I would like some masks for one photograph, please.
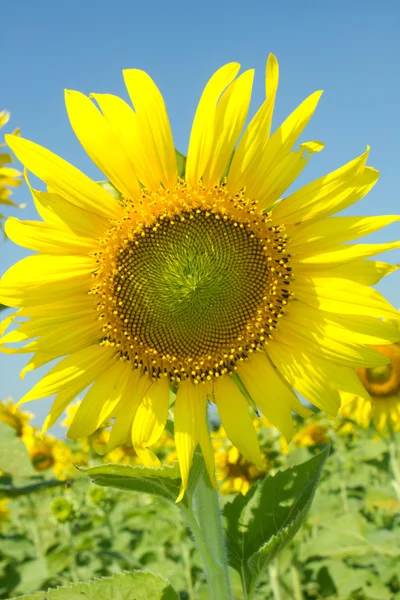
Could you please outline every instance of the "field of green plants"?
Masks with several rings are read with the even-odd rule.
[[[84,440],[68,445],[58,440],[58,456],[62,445],[70,463],[66,476],[61,474],[55,451],[46,458],[44,446],[40,455],[4,415],[1,423],[0,478],[0,599],[22,596],[36,600],[88,598],[131,598],[128,590],[124,596],[124,578],[139,578],[136,583],[143,592],[143,598],[175,598],[175,595],[157,595],[159,581],[155,576],[145,574],[147,570],[168,579],[181,600],[206,600],[208,596],[200,559],[178,510],[173,504],[154,494],[101,487],[92,483],[83,471],[71,465],[74,460],[92,465],[101,464],[101,459]],[[260,431],[266,467],[269,477],[318,455],[330,444],[330,450],[314,500],[305,523],[295,538],[265,571],[262,584],[254,597],[258,600],[315,600],[320,599],[389,600],[400,597],[400,507],[397,457],[394,452],[400,436],[379,437],[373,429],[365,430],[346,420],[331,421],[316,415],[305,422],[298,422],[295,442],[287,450],[274,430],[266,425]],[[233,489],[260,477],[242,460],[237,458],[221,430],[213,434],[226,515],[234,497],[241,494]],[[84,584],[47,595],[39,591],[93,579],[111,576],[109,591],[86,593]],[[173,461],[173,447],[164,440],[165,446],[158,449],[159,453]],[[241,598],[240,578],[232,568],[235,598]],[[126,452],[124,462],[135,462]]]

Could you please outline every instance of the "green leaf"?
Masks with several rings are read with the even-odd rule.
[[[12,600],[47,600],[48,596],[43,592],[39,592],[33,595],[27,595],[19,596],[15,598],[11,599]]]
[[[183,178],[185,177],[186,163],[187,158],[181,153],[177,150],[175,150],[177,167],[178,177]]]
[[[31,596],[24,596],[17,598],[13,600],[128,600],[179,600],[179,597],[167,580],[158,575],[145,571],[135,571],[131,573],[116,574],[112,577],[94,580],[86,583],[79,583]]]
[[[15,589],[15,593],[22,593],[41,588],[43,583],[49,578],[49,574],[47,566],[47,562],[45,558],[33,560],[19,564],[18,571],[20,581]]]
[[[94,467],[79,467],[80,470],[87,474],[96,485],[107,487],[112,487],[125,490],[143,492],[160,496],[174,502],[179,495],[180,483],[179,467],[178,463],[155,468],[140,466],[123,465],[112,463]]]
[[[240,573],[248,585],[261,574],[266,567],[294,536],[305,519],[308,510],[312,502],[322,469],[330,449],[326,447],[322,452],[305,463],[267,477],[251,488],[246,496],[237,495],[233,501],[225,505],[224,512],[227,522],[227,539],[229,564]]]
[[[103,180],[105,181],[98,181],[97,183],[106,191],[117,200],[120,201],[122,200],[122,196],[121,194],[113,184],[107,180]]]
[[[16,431],[7,424],[0,422],[0,471],[15,476],[25,477],[35,475],[36,473],[31,463],[28,452],[22,440],[16,435]]]
[[[29,479],[25,479],[13,478],[9,476],[0,476],[0,498],[13,498],[56,487],[65,486],[67,482],[55,479],[47,480],[40,476]]]

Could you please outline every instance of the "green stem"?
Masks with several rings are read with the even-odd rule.
[[[69,523],[65,523],[65,527],[67,535],[69,539],[70,549],[70,568],[72,580],[75,583],[79,582],[79,577],[76,562],[76,553],[74,545],[74,539],[71,522],[67,522]]]
[[[209,600],[233,600],[229,578],[224,540],[224,534],[221,519],[218,497],[218,492],[211,487],[204,471],[193,493],[193,507],[180,503],[180,507],[193,535],[196,546],[202,558],[204,569],[209,591]]]
[[[393,431],[391,431],[391,437],[388,446],[390,458],[390,463],[393,476],[393,480],[392,483],[397,496],[400,500],[400,468],[397,457],[397,441],[395,435]]]
[[[253,600],[254,595],[257,588],[259,579],[258,577],[254,577],[248,590],[247,587],[247,583],[244,575],[242,578],[242,585],[245,596],[245,600]]]
[[[273,594],[273,596],[274,600],[282,600],[282,598],[279,579],[278,569],[277,565],[271,565],[269,568],[270,583]]]
[[[292,564],[290,569],[291,573],[292,584],[294,596],[294,600],[304,600],[304,597],[302,593],[300,576],[295,564]]]
[[[185,574],[187,585],[188,600],[194,600],[195,598],[191,570],[190,555],[188,547],[185,539],[181,539],[181,548],[184,565],[185,570]]]
[[[44,550],[42,546],[42,543],[39,528],[37,524],[38,519],[37,508],[35,502],[30,494],[28,494],[27,497],[31,512],[30,518],[31,522],[31,528],[34,545],[37,559],[44,559]]]

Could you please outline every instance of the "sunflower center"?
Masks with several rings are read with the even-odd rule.
[[[395,344],[384,346],[374,346],[377,350],[392,360],[389,364],[367,369],[357,369],[357,373],[361,381],[366,389],[375,400],[393,395],[400,392],[400,346]]]
[[[246,201],[242,194],[230,200],[223,186],[209,190],[190,189],[184,184],[179,184],[174,194],[161,189],[157,194],[145,195],[139,207],[128,205],[124,221],[115,225],[104,244],[108,247],[101,257],[99,275],[104,301],[100,303],[101,316],[106,320],[104,343],[116,345],[122,356],[131,360],[134,366],[143,368],[155,376],[164,373],[177,380],[189,376],[198,382],[234,369],[236,362],[267,340],[275,326],[289,295],[288,287],[290,275],[286,253],[286,238],[279,227],[271,226],[270,217],[257,212],[255,203]]]

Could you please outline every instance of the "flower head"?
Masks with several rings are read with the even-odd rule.
[[[387,364],[369,368],[357,368],[356,372],[368,395],[363,397],[349,394],[342,394],[343,404],[340,411],[341,416],[355,421],[361,426],[367,428],[372,421],[379,432],[389,428],[400,432],[400,344],[396,344],[375,346],[375,349],[391,361]]]
[[[12,156],[8,153],[0,152],[0,204],[7,206],[18,206],[10,199],[12,192],[9,188],[16,187],[22,184],[21,173],[17,170],[8,166],[13,160]],[[9,120],[10,114],[4,110],[0,112],[0,130]],[[3,215],[0,214],[0,229],[2,226]],[[0,148],[4,148],[5,144],[1,143]],[[14,134],[19,133],[16,130]]]
[[[51,426],[76,396],[90,386],[69,428],[68,436],[75,438],[90,435],[107,420],[115,418],[106,450],[130,441],[141,461],[155,467],[160,461],[150,449],[162,434],[168,415],[171,393],[177,393],[174,408],[175,441],[182,475],[181,499],[186,487],[195,448],[199,443],[214,486],[214,457],[206,420],[207,402],[215,402],[228,438],[249,461],[261,467],[261,453],[249,405],[256,406],[289,440],[293,433],[292,410],[306,417],[309,411],[299,402],[294,390],[332,415],[340,405],[339,391],[366,394],[353,369],[387,364],[388,359],[367,344],[386,344],[400,338],[396,328],[380,319],[398,313],[371,285],[397,267],[367,258],[398,246],[399,242],[380,244],[346,243],[399,220],[398,216],[368,217],[331,216],[362,198],[376,183],[379,173],[366,165],[368,150],[343,166],[285,197],[285,192],[322,145],[319,141],[302,142],[297,150],[293,148],[317,106],[321,92],[310,95],[271,136],[270,131],[278,80],[278,61],[271,55],[266,68],[266,99],[242,134],[251,98],[253,70],[238,76],[239,64],[231,63],[218,70],[206,85],[194,117],[185,168],[178,171],[173,138],[163,98],[151,78],[141,70],[124,70],[125,81],[134,109],[114,95],[66,92],[66,103],[71,125],[84,148],[112,185],[101,186],[52,153],[28,140],[9,136],[7,141],[26,168],[46,183],[49,191],[31,190],[42,221],[25,223],[13,218],[7,221],[6,232],[15,242],[37,252],[13,266],[0,281],[0,302],[19,308],[14,318],[19,327],[3,335],[0,345],[27,341],[21,352],[35,352],[23,373],[64,356],[20,402],[57,394],[44,428]]]
[[[29,424],[33,416],[31,413],[19,410],[15,405],[12,399],[9,399],[5,401],[0,401],[0,421],[12,427],[16,431],[16,435],[19,437],[23,436],[26,430],[29,429]]]

